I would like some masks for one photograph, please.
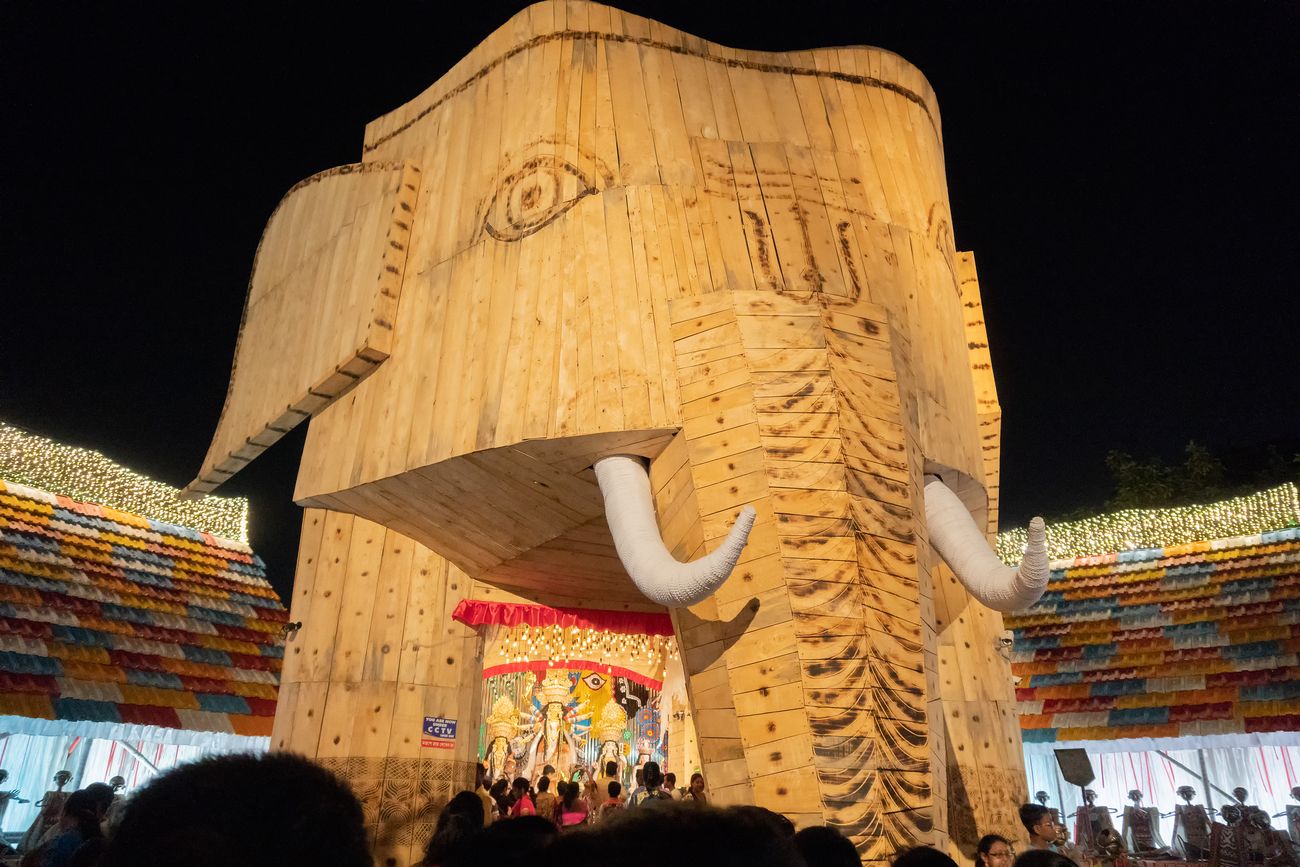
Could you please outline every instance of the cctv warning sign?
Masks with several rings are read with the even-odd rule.
[[[454,748],[457,730],[457,720],[438,717],[425,717],[422,730],[421,746],[426,748],[445,749]]]

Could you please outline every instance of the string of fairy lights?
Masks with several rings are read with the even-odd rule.
[[[1300,495],[1295,484],[1287,484],[1253,494],[1204,505],[1145,510],[1125,510],[1072,522],[1048,525],[1047,532],[1049,558],[1056,560],[1137,549],[1160,548],[1200,541],[1253,535],[1300,525]],[[1000,533],[997,538],[997,554],[1007,564],[1018,563],[1027,542],[1027,531],[1023,528]]]
[[[532,626],[523,624],[515,626],[497,626],[492,638],[501,661],[505,663],[531,662],[544,659],[552,667],[571,660],[582,660],[604,665],[617,665],[622,667],[645,666],[654,667],[666,659],[677,659],[677,647],[672,635],[629,634],[591,628],[552,626]]]
[[[248,500],[244,498],[207,496],[194,500],[180,500],[180,489],[135,473],[95,451],[62,444],[0,421],[0,479],[32,487],[80,501],[97,504],[158,521],[179,525],[243,543],[248,543]]]

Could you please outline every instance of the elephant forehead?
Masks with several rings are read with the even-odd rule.
[[[693,185],[701,179],[700,165],[689,144],[695,138],[737,142],[778,142],[852,153],[877,129],[909,139],[907,150],[940,153],[938,109],[931,89],[919,71],[892,53],[868,47],[780,53],[741,51],[712,44],[648,20],[591,4],[574,3],[559,7],[541,3],[507,21],[421,96],[367,125],[363,160],[411,159],[426,169],[425,189],[438,204],[437,236],[427,236],[429,262],[440,262],[486,234],[512,239],[554,216],[558,209],[593,190],[646,184]],[[884,115],[888,112],[908,117],[896,130]],[[944,198],[940,191],[923,208]]]

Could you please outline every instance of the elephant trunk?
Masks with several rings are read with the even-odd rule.
[[[934,479],[926,483],[924,490],[926,516],[931,543],[971,595],[987,607],[1004,612],[1024,610],[1036,602],[1046,590],[1050,570],[1047,553],[1045,525],[1041,517],[1032,518],[1028,531],[1028,544],[1018,569],[1004,565],[990,547],[965,506],[951,489],[940,480]]]
[[[621,561],[639,591],[651,600],[667,607],[686,607],[699,603],[714,593],[728,577],[736,564],[755,520],[756,512],[752,506],[745,506],[720,548],[703,558],[687,563],[677,561],[664,545],[655,517],[647,471],[640,458],[619,455],[599,459],[594,467],[604,500],[607,521]]]

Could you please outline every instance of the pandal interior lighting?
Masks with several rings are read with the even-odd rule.
[[[528,662],[545,659],[550,667],[572,660],[582,660],[604,665],[645,665],[653,667],[666,658],[677,659],[677,651],[673,635],[628,634],[590,628],[552,626],[532,626],[524,625],[497,627],[496,641],[500,658],[507,663]]]
[[[1137,549],[1160,548],[1193,542],[1253,535],[1300,525],[1300,495],[1295,484],[1286,485],[1212,504],[1149,510],[1125,510],[1073,522],[1047,525],[1048,556],[1057,560]],[[1009,565],[1019,562],[1026,543],[1026,530],[1018,529],[1000,533],[997,538],[998,556]]]
[[[196,500],[179,499],[180,489],[142,476],[91,450],[65,445],[0,421],[0,478],[80,501],[105,506],[158,521],[179,525],[238,542],[248,543],[248,500],[244,498],[206,496]]]

